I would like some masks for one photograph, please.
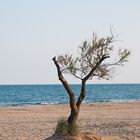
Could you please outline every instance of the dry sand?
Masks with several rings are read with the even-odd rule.
[[[86,132],[98,134],[104,136],[104,140],[111,140],[112,136],[119,136],[127,140],[131,140],[135,139],[136,140],[140,140],[140,102],[134,102],[130,103],[120,103],[92,104],[85,104],[81,106],[78,122],[81,132]],[[15,107],[8,107],[0,108],[0,140],[43,140],[53,134],[57,123],[58,118],[65,116],[66,118],[69,113],[69,106],[67,105],[52,105],[50,106],[37,106]],[[110,138],[105,136],[111,136]]]

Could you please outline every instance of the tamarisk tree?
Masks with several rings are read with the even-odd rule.
[[[112,70],[113,67],[118,66],[123,66],[125,62],[127,62],[130,55],[130,51],[126,49],[117,49],[119,50],[115,52],[113,44],[115,40],[114,41],[114,36],[111,32],[111,35],[104,38],[98,38],[96,34],[93,34],[93,37],[91,42],[86,41],[85,40],[79,48],[78,55],[79,56],[75,57],[71,54],[60,55],[57,57],[53,57],[53,61],[56,67],[59,80],[60,80],[67,92],[69,96],[69,102],[71,111],[67,121],[68,121],[68,133],[71,134],[73,127],[76,123],[78,116],[81,104],[86,95],[86,83],[88,80],[92,80],[93,77],[97,77],[100,79],[109,79],[112,74],[111,70]],[[78,99],[76,101],[75,95],[68,83],[64,77],[64,74],[70,74],[77,78],[81,80],[81,91],[80,91]]]

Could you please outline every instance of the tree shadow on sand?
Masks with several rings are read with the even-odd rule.
[[[45,139],[46,140],[125,140],[117,136],[103,136],[103,137],[96,135],[87,133],[83,133],[81,134],[80,134],[76,136],[72,136],[66,135],[62,136],[58,135],[55,134],[50,137]]]
[[[50,137],[45,139],[46,140],[102,140],[100,136],[98,136],[91,134],[80,134],[76,136],[65,135],[63,136],[57,135],[55,134]]]

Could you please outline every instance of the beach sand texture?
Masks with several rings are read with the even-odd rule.
[[[113,140],[111,136],[119,136],[127,140],[131,140],[135,139],[136,140],[140,140],[140,102],[133,102],[129,103],[113,103],[91,104],[85,104],[81,106],[78,122],[81,132],[85,132],[97,134],[103,136],[102,140]],[[54,133],[58,118],[65,117],[67,117],[69,113],[69,106],[67,105],[50,105],[46,106],[36,106],[14,107],[6,107],[0,108],[0,140],[44,140],[48,137],[49,137]]]

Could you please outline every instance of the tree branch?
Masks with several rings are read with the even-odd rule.
[[[85,84],[86,86],[86,81],[84,80],[82,80],[81,92],[76,104],[78,109],[78,111],[83,100],[86,95],[86,88]]]
[[[55,65],[57,69],[59,79],[65,88],[70,98],[70,106],[72,110],[75,110],[76,104],[75,100],[75,96],[69,85],[63,76],[60,70],[60,67],[57,61],[56,62],[56,57],[52,58],[52,60],[53,60]]]
[[[78,79],[82,80],[82,78],[73,73],[71,73],[72,75]]]
[[[96,64],[89,73],[83,80],[87,81],[93,73],[103,61],[107,58],[109,58],[109,56],[107,56],[103,55],[102,57]]]

